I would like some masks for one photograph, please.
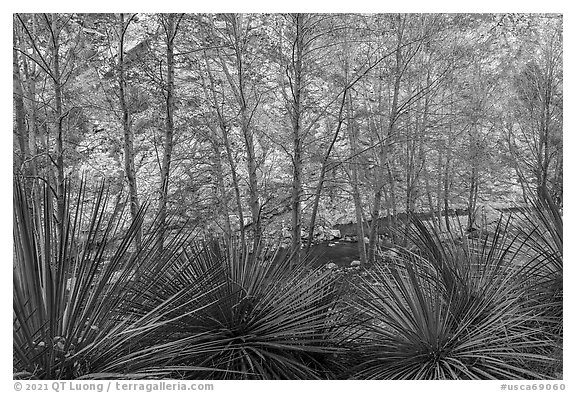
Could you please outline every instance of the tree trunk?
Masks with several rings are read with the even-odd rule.
[[[446,160],[444,170],[444,186],[443,195],[444,205],[445,219],[446,229],[449,233],[451,230],[449,214],[450,189],[450,178],[451,148],[451,144],[449,141],[446,151]]]
[[[378,242],[379,223],[381,206],[382,192],[383,184],[375,191],[373,208],[371,214],[371,221],[369,231],[369,240],[367,254],[367,258],[368,264],[372,264],[375,260],[375,256],[376,246]]]
[[[378,237],[378,229],[381,205],[382,192],[385,182],[385,177],[384,167],[387,166],[389,138],[394,137],[395,127],[394,127],[398,114],[398,100],[403,71],[402,43],[403,39],[403,29],[398,27],[395,57],[394,82],[392,100],[388,123],[387,132],[383,137],[386,140],[380,144],[379,153],[379,160],[380,168],[376,191],[375,191],[369,236],[368,253],[368,263],[373,263],[375,259],[375,254]],[[391,187],[393,187],[393,178],[391,180]],[[400,22],[400,16],[398,16],[398,22]]]
[[[303,67],[304,33],[303,31],[304,15],[300,14],[294,15],[296,27],[296,33],[292,56],[292,66],[294,79],[291,86],[293,100],[290,104],[292,108],[291,111],[293,133],[292,137],[293,143],[293,173],[291,199],[292,255],[292,260],[297,266],[300,262],[301,246],[301,206],[302,184],[302,156],[301,113],[302,107],[301,103],[302,91]],[[309,239],[313,238],[313,233],[309,233]]]
[[[476,210],[478,191],[479,174],[478,161],[480,158],[480,152],[478,146],[479,137],[476,123],[475,121],[469,133],[470,142],[469,150],[470,156],[470,179],[468,201],[468,221],[467,228],[470,229],[474,228],[476,217]]]
[[[222,139],[225,149],[227,161],[231,171],[232,183],[234,190],[236,207],[239,223],[240,245],[242,249],[242,255],[247,255],[243,210],[242,199],[236,165],[228,136],[228,131],[224,117],[219,105],[219,101],[216,95],[216,87],[208,56],[205,54],[204,59],[208,76],[210,83],[210,90],[212,94],[212,98],[214,107],[215,108],[219,126],[222,133]],[[205,94],[208,99],[207,88]],[[232,83],[228,73],[230,83]]]
[[[27,97],[24,110],[28,116],[28,150],[30,161],[27,165],[30,170],[31,179],[30,195],[35,206],[41,206],[41,196],[39,190],[40,178],[43,174],[39,173],[37,139],[39,134],[39,130],[37,122],[37,109],[36,82],[33,76],[36,72],[36,63],[30,62],[24,57],[22,60],[24,80],[25,84],[20,86],[25,88]],[[37,29],[36,16],[32,14],[32,35],[36,36]],[[20,47],[23,52],[26,49],[24,44],[21,40]],[[39,214],[36,217],[37,225],[41,225]]]
[[[165,18],[163,16],[163,23],[166,36],[166,54],[167,72],[166,95],[166,120],[164,138],[164,145],[161,172],[161,181],[159,203],[159,226],[157,243],[160,252],[163,248],[165,233],[165,224],[167,211],[169,178],[173,146],[174,122],[173,118],[175,109],[174,94],[174,41],[176,34],[176,14],[168,14]]]
[[[473,164],[470,180],[469,194],[468,207],[468,223],[467,228],[471,229],[475,226],[476,213],[476,209],[478,190],[478,185],[477,170],[475,164]]]
[[[422,120],[418,137],[419,161],[419,165],[423,173],[426,195],[429,208],[430,219],[434,228],[438,233],[439,229],[438,224],[436,221],[436,216],[434,210],[434,205],[432,197],[432,188],[430,182],[430,176],[427,165],[427,156],[425,148],[426,134],[428,123],[429,101],[429,97],[427,94],[424,99],[424,104]],[[428,72],[427,77],[427,85],[430,85],[430,75]]]
[[[241,246],[244,251],[245,255],[247,251],[246,248],[246,244],[244,222],[244,218],[241,194],[238,176],[234,159],[231,147],[229,142],[226,128],[224,124],[221,124],[222,131],[223,135],[223,139],[226,151],[229,167],[230,165],[231,171],[232,181],[235,194],[236,201],[237,211],[239,222],[240,242]]]
[[[438,155],[437,166],[436,189],[436,212],[438,225],[440,230],[442,230],[442,197],[441,199],[442,191],[442,150],[440,146],[437,153]]]
[[[62,84],[60,72],[60,51],[59,32],[60,28],[57,24],[57,16],[52,13],[49,27],[51,34],[51,39],[52,69],[52,77],[54,93],[54,110],[53,126],[55,131],[56,143],[56,189],[57,211],[57,220],[60,225],[60,230],[62,229],[61,225],[64,225],[65,206],[64,175],[64,164],[63,131]]]
[[[352,194],[354,203],[356,220],[358,244],[361,266],[367,266],[367,260],[366,249],[364,241],[365,236],[363,218],[361,197],[359,189],[359,181],[358,172],[359,160],[357,155],[358,153],[358,139],[357,130],[354,126],[353,116],[353,109],[351,95],[348,95],[348,109],[347,113],[348,123],[348,132],[351,148],[351,154],[353,158],[351,162],[352,184]]]
[[[30,158],[29,150],[27,142],[28,138],[25,120],[24,95],[22,87],[18,57],[16,31],[14,31],[13,38],[13,100],[16,130],[20,152],[19,163],[21,174],[25,176],[29,175],[30,171],[27,168],[26,160]]]
[[[433,225],[434,229],[438,232],[440,231],[437,220],[436,221],[437,215],[436,217],[435,207],[432,196],[432,189],[429,178],[430,175],[427,169],[424,169],[424,178],[426,194],[428,204],[429,208],[430,219]]]
[[[219,52],[219,57],[221,65],[239,106],[241,126],[246,152],[246,156],[249,185],[249,203],[252,219],[251,225],[253,229],[253,247],[252,254],[255,259],[258,255],[262,245],[261,208],[259,198],[259,193],[254,138],[254,134],[251,125],[252,116],[248,107],[245,64],[244,60],[244,56],[246,49],[244,46],[246,43],[241,36],[242,22],[242,16],[232,14],[228,16],[231,24],[237,72],[237,85],[235,83],[221,54]],[[251,108],[253,112],[257,108]],[[242,221],[240,225],[245,225]]]
[[[397,224],[398,209],[397,208],[397,200],[395,188],[395,179],[393,173],[392,164],[388,158],[386,167],[388,175],[390,190],[390,206],[392,211],[392,215],[389,214],[389,227],[396,228]],[[393,240],[396,241],[394,232],[393,235]]]
[[[224,216],[224,225],[225,237],[229,245],[232,244],[232,231],[230,219],[230,214],[228,204],[227,192],[224,177],[224,169],[221,156],[221,145],[215,140],[213,141],[214,157],[214,165],[216,177],[216,183],[219,196],[218,201],[219,212]]]
[[[258,186],[257,177],[257,169],[254,145],[253,136],[252,132],[249,128],[247,119],[243,114],[242,118],[243,126],[243,131],[247,153],[247,163],[249,182],[250,207],[252,219],[252,224],[254,229],[253,250],[254,256],[258,255],[261,245],[262,232],[260,216],[260,207]]]
[[[314,232],[318,209],[323,187],[325,181],[326,173],[328,169],[328,164],[331,153],[339,135],[343,121],[342,114],[347,91],[345,90],[343,95],[343,99],[339,114],[338,124],[336,130],[329,146],[323,158],[320,173],[314,195],[314,199],[308,231],[309,234],[313,234]],[[309,236],[306,248],[310,249],[313,240],[312,236]]]
[[[124,49],[126,31],[132,19],[125,22],[124,14],[120,14],[120,27],[118,65],[118,73],[119,93],[120,103],[122,111],[122,123],[124,138],[124,168],[129,190],[130,209],[132,220],[135,220],[140,207],[139,204],[136,175],[134,160],[134,137],[131,122],[130,109],[126,101],[126,94],[127,84],[125,72]],[[139,250],[142,244],[142,232],[138,229],[136,237],[136,245]]]

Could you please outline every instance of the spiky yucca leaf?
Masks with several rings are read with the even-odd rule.
[[[533,307],[543,314],[543,318],[536,323],[543,330],[542,335],[552,341],[551,345],[542,351],[554,359],[551,363],[541,368],[543,372],[561,379],[563,361],[562,357],[563,327],[563,222],[561,209],[550,196],[546,189],[541,189],[536,193],[529,193],[529,207],[522,209],[514,215],[513,227],[521,241],[517,246],[518,251],[522,258],[523,269],[522,274],[526,279],[526,299],[532,302]]]
[[[358,287],[360,295],[353,304],[367,317],[364,324],[365,334],[359,344],[365,353],[365,360],[358,365],[354,377],[359,378],[398,379],[518,379],[547,377],[525,365],[550,361],[540,350],[551,342],[542,339],[539,331],[532,322],[541,317],[524,299],[522,282],[518,280],[519,268],[513,262],[515,255],[504,238],[506,224],[501,222],[497,225],[496,232],[490,239],[467,241],[460,245],[454,242],[440,240],[422,222],[416,222],[416,228],[412,236],[423,250],[422,255],[402,253],[394,264],[376,266],[368,278],[363,278]]]
[[[552,332],[561,338],[562,333],[563,307],[563,219],[559,208],[554,202],[546,191],[542,190],[538,196],[531,195],[529,208],[521,210],[514,217],[514,229],[522,241],[518,246],[518,252],[522,254],[524,268],[522,272],[529,282],[528,288],[529,296],[534,302],[534,304],[544,308],[549,321],[553,325]]]
[[[188,250],[181,269],[171,274],[178,286],[185,286],[190,281],[195,282],[198,276],[208,271],[218,270],[219,274],[211,276],[212,282],[207,282],[206,290],[213,289],[206,299],[212,304],[191,316],[171,325],[170,330],[187,345],[173,348],[172,362],[175,366],[170,368],[183,372],[189,378],[234,379],[306,379],[326,377],[331,370],[330,357],[339,350],[334,332],[337,316],[335,308],[339,296],[330,273],[318,269],[312,270],[303,265],[292,268],[290,264],[290,256],[280,257],[277,250],[268,250],[259,258],[243,256],[240,251],[241,247],[228,247],[217,242],[198,242]],[[204,351],[190,350],[190,344],[204,346]]]
[[[158,374],[158,370],[152,371],[157,365],[150,339],[174,318],[174,310],[184,301],[195,301],[204,296],[205,288],[197,287],[168,293],[160,293],[144,305],[140,297],[152,283],[139,278],[152,276],[174,260],[186,236],[177,234],[160,254],[156,243],[158,226],[152,225],[139,248],[134,245],[136,234],[142,226],[145,207],[140,210],[136,218],[126,229],[122,229],[121,214],[108,214],[108,195],[103,185],[92,203],[84,203],[88,196],[82,183],[75,199],[67,187],[64,222],[57,222],[52,207],[49,191],[45,189],[42,206],[29,206],[22,185],[16,181],[14,188],[14,340],[14,369],[28,374],[35,378],[68,379],[84,376],[125,373],[142,376]],[[150,354],[147,358],[131,357],[131,353],[146,351]],[[187,312],[195,312],[190,306]]]

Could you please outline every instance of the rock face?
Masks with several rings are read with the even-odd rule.
[[[356,260],[355,260],[351,262],[350,265],[352,267],[359,267],[361,263],[360,261]]]

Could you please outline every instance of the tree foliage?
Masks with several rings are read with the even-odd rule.
[[[537,370],[549,355],[541,345],[561,342],[562,323],[563,95],[563,18],[555,14],[56,14],[13,14],[14,320],[15,368],[36,377],[58,378],[111,373],[230,378],[321,378],[342,376],[390,378],[490,378],[551,376]],[[310,270],[309,254],[317,241],[328,238],[336,224],[356,234],[358,259],[371,273],[353,286],[362,300],[351,300],[328,270]],[[403,254],[397,265],[381,266],[386,259],[380,247],[390,241],[397,247],[421,247],[418,255]],[[486,236],[486,230],[499,232],[488,241],[468,245],[467,237]],[[518,210],[509,226],[498,220],[499,212]],[[350,349],[360,343],[375,357],[367,360]],[[412,215],[424,216],[430,227],[409,221]],[[347,362],[363,365],[344,375]],[[218,240],[190,244],[188,237]],[[350,328],[351,314],[361,317]],[[552,305],[546,313],[539,304]]]

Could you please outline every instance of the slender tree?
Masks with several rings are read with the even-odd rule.
[[[175,86],[174,79],[174,43],[183,14],[178,15],[174,14],[168,14],[160,16],[160,21],[165,34],[166,54],[166,70],[165,99],[166,117],[164,135],[164,145],[160,175],[159,216],[159,221],[160,229],[158,233],[158,246],[162,250],[165,233],[165,226],[168,197],[169,181],[174,139]]]
[[[125,16],[122,12],[119,16],[118,47],[117,80],[119,88],[119,98],[122,114],[122,118],[124,158],[124,169],[129,191],[130,209],[132,220],[136,219],[140,207],[134,158],[135,157],[134,146],[134,133],[132,126],[131,109],[127,100],[127,72],[125,44],[127,31],[136,14],[130,15],[127,21]],[[139,229],[137,236],[136,244],[140,248],[142,235]]]

